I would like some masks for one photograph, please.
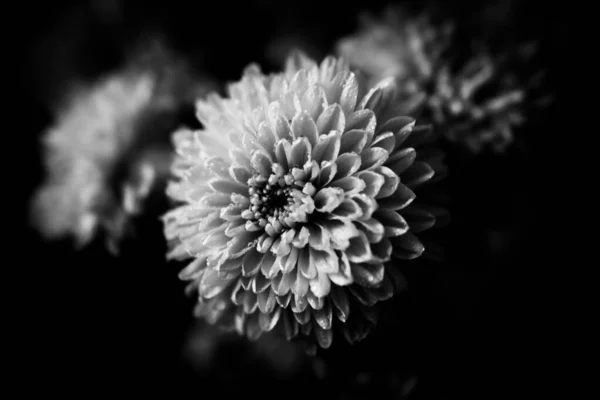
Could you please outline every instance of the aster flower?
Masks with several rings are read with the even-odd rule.
[[[482,43],[474,44],[467,57],[462,57],[463,47],[456,39],[454,23],[448,21],[438,22],[427,14],[413,16],[399,8],[389,8],[381,20],[367,15],[363,16],[358,34],[340,40],[337,46],[338,53],[349,60],[350,64],[362,70],[372,83],[390,76],[395,76],[403,90],[403,111],[433,124],[449,141],[461,143],[475,154],[489,146],[494,152],[503,152],[513,141],[513,129],[524,122],[526,113],[530,107],[538,105],[538,99],[533,99],[533,89],[540,84],[540,73],[520,77],[520,72],[536,52],[536,43],[521,44],[517,51],[495,53]]]
[[[197,103],[197,116],[206,129],[199,131],[181,130],[173,134],[177,155],[172,171],[178,179],[168,185],[168,196],[181,204],[164,216],[166,238],[171,243],[168,259],[193,260],[180,274],[199,295],[197,315],[255,339],[278,326],[288,339],[303,335],[325,348],[330,346],[336,325],[350,341],[363,339],[376,321],[375,304],[392,296],[395,288],[403,287],[403,278],[391,260],[410,260],[420,256],[425,248],[415,234],[433,226],[440,210],[417,203],[416,190],[444,174],[443,154],[431,149],[416,150],[432,136],[429,127],[416,126],[413,118],[396,115],[394,98],[397,92],[394,80],[387,80],[368,90],[342,59],[325,58],[320,65],[298,52],[288,58],[284,73],[264,75],[256,64],[247,67],[240,82],[229,85],[227,98],[212,94]]]
[[[88,244],[101,232],[105,234],[109,250],[116,251],[120,241],[130,230],[130,220],[141,213],[144,203],[159,181],[165,181],[171,161],[169,146],[169,133],[176,123],[177,113],[188,98],[201,94],[205,86],[203,81],[193,81],[189,74],[182,74],[182,65],[167,57],[161,46],[137,54],[128,67],[93,84],[78,84],[71,92],[58,110],[55,123],[42,136],[46,175],[46,179],[34,196],[32,204],[32,222],[46,239],[73,237],[78,247]],[[184,80],[189,86],[183,90],[180,86]]]

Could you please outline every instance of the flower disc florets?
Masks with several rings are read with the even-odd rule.
[[[165,215],[165,235],[172,245],[169,258],[194,260],[180,273],[199,293],[198,313],[212,322],[225,321],[253,339],[279,325],[288,338],[313,332],[321,347],[329,347],[332,339],[333,317],[342,322],[341,327],[351,342],[365,336],[368,328],[348,329],[346,322],[351,312],[374,323],[369,307],[393,295],[396,267],[386,265],[392,258],[407,259],[418,257],[425,249],[413,233],[429,228],[435,223],[437,210],[415,204],[415,189],[443,171],[442,154],[430,150],[418,153],[415,149],[427,140],[430,130],[425,127],[416,127],[413,118],[395,115],[396,86],[393,80],[388,80],[367,91],[343,60],[328,57],[319,65],[298,53],[289,58],[284,73],[264,76],[255,64],[247,68],[241,81],[229,86],[229,98],[213,95],[197,103],[197,116],[206,128],[202,131],[181,130],[173,135],[178,154],[173,171],[179,179],[169,184],[168,195],[183,204]]]

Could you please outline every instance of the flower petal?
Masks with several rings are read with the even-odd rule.
[[[281,313],[281,308],[277,308],[271,313],[260,313],[259,318],[259,323],[260,327],[263,331],[268,332],[272,330],[276,325],[279,320]]]
[[[295,140],[292,145],[289,162],[289,167],[302,167],[305,163],[309,161],[311,157],[311,149],[312,147],[308,139],[303,137]]]
[[[229,179],[216,178],[209,181],[208,184],[214,191],[230,195],[233,193],[243,194],[248,195],[248,186]]]
[[[322,163],[316,182],[313,180],[317,188],[321,188],[327,185],[334,177],[337,171],[337,164],[327,161]]]
[[[265,151],[257,150],[252,154],[251,161],[254,170],[262,176],[267,178],[271,175],[272,169],[272,162]]]
[[[396,191],[391,195],[385,198],[378,200],[380,208],[384,208],[392,210],[397,210],[402,209],[410,204],[414,200],[416,196],[414,192],[402,183],[399,183]]]
[[[254,276],[261,266],[264,255],[256,250],[257,249],[253,248],[244,255],[242,265],[242,275],[246,277]]]
[[[319,250],[310,246],[310,261],[316,268],[319,273],[324,273],[328,274],[337,273],[339,269],[339,260],[337,256],[334,251],[328,250]]]
[[[356,284],[369,288],[376,287],[380,285],[384,277],[384,264],[373,264],[375,265],[360,263],[362,264],[358,264],[352,263],[350,264],[353,277]]]
[[[323,329],[327,330],[331,329],[332,323],[332,308],[330,302],[325,302],[325,305],[319,310],[313,310],[313,316],[317,324]]]
[[[203,272],[206,267],[206,261],[207,257],[205,256],[196,258],[183,269],[179,272],[178,276],[180,280],[192,280],[196,277]]]
[[[394,150],[395,146],[395,138],[393,132],[385,132],[375,136],[370,146],[373,147],[379,147],[384,149],[390,154]]]
[[[330,347],[332,343],[333,337],[333,332],[330,330],[321,328],[321,326],[317,325],[315,325],[315,335],[318,343],[320,347],[326,349]]]
[[[298,261],[298,268],[304,277],[310,280],[317,277],[317,270],[315,265],[311,261],[310,255],[310,251],[307,246],[300,251]]]
[[[268,125],[266,121],[264,121],[259,124],[257,136],[260,144],[269,154],[272,158],[274,155],[274,146],[278,138],[277,138],[275,134],[272,130]]]
[[[389,157],[389,153],[385,149],[376,147],[364,150],[361,154],[361,170],[374,169],[384,164]]]
[[[262,274],[267,278],[271,278],[273,274],[273,266],[274,268],[276,258],[275,257],[272,253],[268,252],[264,255],[261,265],[260,264]]]
[[[277,162],[286,172],[289,168],[289,161],[291,156],[291,152],[292,144],[287,140],[281,140],[276,143],[275,148],[275,153]]]
[[[360,168],[361,164],[361,158],[358,154],[352,153],[344,153],[339,156],[335,162],[337,166],[337,170],[336,177],[337,179],[353,175]]]
[[[294,75],[289,84],[289,90],[294,92],[299,95],[303,95],[308,88],[309,84],[308,77],[308,73],[305,69],[301,69]]]
[[[408,231],[403,235],[395,237],[390,238],[393,248],[393,256],[402,259],[413,259],[418,257],[422,254],[425,249],[422,243],[415,235]]]
[[[275,120],[275,134],[278,139],[292,140],[292,131],[289,123],[287,119],[282,115],[278,115]]]
[[[362,192],[369,197],[374,198],[376,197],[385,182],[385,178],[381,175],[375,172],[371,171],[362,171],[356,175],[366,184]]]
[[[380,209],[375,212],[374,216],[378,221],[382,223],[385,228],[385,235],[386,237],[402,235],[408,231],[409,227],[406,221],[401,215],[394,211],[387,209]]]
[[[350,313],[350,304],[346,292],[343,288],[337,287],[333,287],[330,293],[330,297],[334,306],[333,310],[337,318],[342,322],[346,322]]]
[[[286,295],[282,296],[277,296],[276,299],[277,303],[284,309],[288,307],[293,295],[292,293],[288,292]]]
[[[367,237],[363,231],[359,231],[359,235],[350,239],[350,246],[346,250],[346,255],[351,263],[357,263],[366,262],[370,260],[371,256],[371,251]]]
[[[340,98],[340,104],[342,109],[347,116],[353,112],[357,102],[358,88],[358,83],[354,74],[352,72],[345,80]]]
[[[295,284],[296,274],[296,270],[291,272],[282,274],[282,277],[277,287],[273,287],[273,289],[278,296],[282,296],[288,294],[291,288]]]
[[[343,189],[339,188],[332,187],[328,187],[320,190],[316,195],[314,199],[315,209],[320,212],[327,213],[331,212],[335,209],[341,204],[344,199],[344,193]]]
[[[252,178],[252,173],[247,169],[243,167],[239,166],[232,165],[229,169],[229,173],[231,177],[241,184],[247,184],[248,179]]]
[[[367,135],[367,139],[366,144],[369,145],[373,137],[377,123],[375,115],[372,110],[358,110],[348,116],[346,126],[346,130],[350,131],[351,130],[356,129],[365,131]]]
[[[298,268],[296,272],[296,280],[294,284],[291,289],[293,294],[294,294],[296,299],[297,304],[299,298],[304,298],[309,289],[309,282],[307,278],[301,273]]]
[[[350,199],[345,199],[342,203],[329,214],[327,216],[328,218],[333,219],[347,219],[352,220],[360,218],[362,215],[362,211],[359,205],[354,201]]]
[[[302,137],[306,137],[312,146],[314,146],[317,144],[318,138],[317,126],[314,121],[311,117],[306,111],[302,111],[295,116],[292,121],[291,126],[292,132],[294,139]]]
[[[302,312],[298,313],[294,313],[294,316],[297,322],[301,325],[306,325],[310,322],[311,318],[311,311],[308,307]]]
[[[402,211],[404,218],[410,227],[411,231],[416,233],[421,232],[432,227],[436,224],[436,215],[424,206],[419,206],[411,204]]]
[[[333,130],[339,132],[343,132],[345,127],[345,116],[341,108],[338,104],[332,104],[327,107],[319,117],[317,121],[317,126],[319,134],[326,134]]]
[[[315,122],[327,106],[328,105],[324,89],[319,85],[311,85],[307,90],[302,97],[301,101],[301,105],[302,109],[306,111],[311,117]]]
[[[305,247],[308,242],[309,236],[309,232],[306,226],[302,226],[302,227],[296,234],[296,235],[292,241],[292,244],[297,248],[301,248]]]
[[[276,303],[276,297],[275,293],[271,290],[267,290],[262,292],[257,295],[257,299],[258,307],[261,313],[269,313],[273,311],[275,307]]]
[[[198,288],[200,296],[208,299],[214,297],[223,291],[230,284],[231,280],[225,280],[220,278],[217,271],[213,269],[207,269],[203,275]]]
[[[343,219],[341,220],[332,219],[330,220],[324,220],[320,222],[330,234],[332,248],[338,250],[345,250],[350,244],[350,239],[359,235],[359,231],[352,222]]]
[[[371,243],[371,250],[373,257],[372,256],[373,261],[384,263],[388,262],[391,258],[392,252],[392,244],[388,238],[384,237],[379,242],[375,243]]]
[[[331,286],[331,282],[327,274],[318,270],[317,279],[310,280],[310,289],[313,294],[318,298],[322,298],[328,295],[330,291]]]
[[[384,225],[376,219],[370,218],[372,219],[355,221],[355,223],[361,232],[365,234],[367,238],[369,243],[377,243],[384,237],[385,231]]]
[[[301,111],[300,101],[297,94],[290,90],[283,95],[280,99],[281,110],[282,114],[287,120],[291,120],[297,113]]]
[[[309,304],[307,298],[306,294],[308,291],[308,280],[305,279],[307,278],[301,277],[303,278],[303,282],[306,282],[306,289],[307,289],[302,296],[296,295],[294,292],[294,298],[292,304],[291,309],[293,313],[303,313],[306,309]]]
[[[412,129],[417,121],[413,118],[408,116],[398,116],[388,120],[384,123],[377,127],[377,131],[380,132],[390,131],[396,133],[403,129],[407,128]]]
[[[400,181],[399,177],[392,170],[385,166],[382,166],[374,169],[374,171],[384,177],[384,183],[375,197],[377,199],[388,197],[396,191]]]
[[[318,250],[324,250],[329,249],[330,241],[330,234],[320,223],[314,223],[309,226],[309,244],[313,249]]]
[[[339,269],[338,273],[333,274],[329,274],[329,278],[335,285],[342,286],[346,286],[351,284],[354,282],[353,277],[351,271],[350,264],[345,253],[342,253],[340,258]]]
[[[285,263],[283,266],[283,272],[287,274],[288,273],[289,273],[296,268],[297,263],[299,254],[299,252],[298,248],[294,247],[293,247],[290,252],[285,261]]]
[[[351,152],[359,154],[363,151],[369,138],[369,137],[366,131],[362,129],[354,129],[346,131],[342,134],[341,139],[340,153],[351,153]]]
[[[396,152],[387,160],[386,165],[388,167],[398,176],[411,166],[415,160],[417,154],[414,148],[405,148]]]
[[[412,166],[405,171],[402,176],[402,180],[407,187],[413,188],[418,186],[426,182],[432,178],[435,173],[429,164],[419,161],[417,161],[412,164]]]
[[[271,280],[267,279],[262,272],[261,273],[257,273],[254,277],[252,281],[251,288],[252,291],[257,294],[263,292],[269,288],[271,284]]]
[[[318,163],[320,163],[323,161],[329,161],[331,162],[337,159],[340,149],[340,133],[336,131],[333,131],[328,134],[320,136],[318,140],[318,143],[314,146],[312,154],[312,159]]]

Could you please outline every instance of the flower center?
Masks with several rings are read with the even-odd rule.
[[[245,229],[249,231],[255,231],[263,229],[270,236],[280,235],[284,231],[294,227],[298,222],[307,222],[307,214],[311,214],[314,208],[312,198],[313,190],[305,190],[312,188],[312,185],[296,179],[291,172],[287,172],[278,164],[274,164],[272,174],[267,178],[257,173],[248,180],[250,207],[242,213],[242,217],[246,219]]]

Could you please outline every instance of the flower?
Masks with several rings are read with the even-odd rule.
[[[128,67],[93,84],[84,83],[75,88],[59,110],[54,124],[43,134],[44,155],[47,174],[45,181],[34,195],[32,203],[32,222],[44,237],[52,240],[72,236],[79,247],[88,244],[101,232],[105,234],[109,250],[116,252],[119,243],[130,230],[130,218],[141,214],[145,202],[158,183],[166,178],[172,158],[169,146],[169,135],[176,122],[177,114],[191,91],[198,95],[203,89],[204,82],[196,81],[183,91],[178,87],[183,79],[189,83],[191,79],[189,74],[174,75],[182,72],[181,65],[167,58],[163,48],[155,47],[146,52],[139,53]]]
[[[495,52],[483,43],[476,43],[466,58],[462,57],[463,47],[455,37],[455,23],[448,21],[437,23],[428,14],[412,15],[398,8],[389,8],[381,20],[365,15],[362,20],[362,27],[357,34],[340,40],[337,45],[338,53],[349,60],[351,65],[362,70],[372,83],[394,75],[403,89],[404,113],[415,116],[433,124],[449,141],[461,143],[475,154],[489,146],[494,152],[503,152],[513,141],[513,128],[523,123],[529,106],[534,104],[532,88],[539,84],[539,74],[521,74],[523,68],[535,53],[536,43],[521,44],[516,52]]]
[[[192,260],[180,273],[181,279],[190,281],[190,289],[198,291],[197,315],[245,334],[252,340],[278,326],[289,340],[302,334],[326,348],[330,346],[336,325],[351,342],[362,339],[376,320],[375,303],[392,297],[395,285],[402,288],[403,278],[390,260],[407,260],[419,257],[425,248],[415,234],[435,225],[439,209],[418,204],[416,190],[444,173],[443,154],[432,149],[416,150],[432,136],[429,127],[415,126],[415,120],[395,113],[396,82],[387,79],[368,91],[343,60],[329,56],[319,64],[298,52],[288,57],[284,73],[264,75],[256,64],[247,67],[240,82],[229,85],[226,99],[214,94],[197,102],[197,117],[205,127],[202,131],[178,130],[173,137],[177,155],[172,171],[177,178],[168,185],[167,195],[181,204],[164,215],[165,235],[170,244],[169,259]]]

